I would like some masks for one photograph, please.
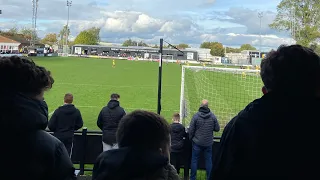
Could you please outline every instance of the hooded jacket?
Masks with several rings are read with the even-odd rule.
[[[218,132],[220,129],[220,127],[216,117],[215,116],[210,110],[208,107],[200,107],[198,112],[194,115],[191,121],[189,129],[189,138],[197,145],[206,147],[207,146],[212,146],[213,142],[213,131]]]
[[[83,122],[81,114],[79,110],[72,104],[66,104],[64,105],[59,107],[53,114],[48,124],[48,128],[52,131],[54,132],[54,136],[62,140],[71,139],[72,139],[74,135],[74,131],[78,130],[79,129],[83,126]]]
[[[93,171],[93,175],[92,180],[179,180],[179,176],[173,166],[169,164],[168,158],[163,156],[158,153],[154,153],[146,151],[140,149],[128,148],[119,148],[121,149],[112,150],[104,152],[99,156],[94,166]]]
[[[124,110],[120,105],[119,101],[115,100],[110,100],[107,105],[101,111],[98,117],[97,124],[97,125],[103,132],[103,142],[107,144],[115,144],[116,142],[116,134],[118,126],[119,123],[122,118],[126,114]]]
[[[5,107],[2,101],[1,103],[0,124],[3,129],[0,132],[1,143],[0,154],[1,163],[5,166],[0,170],[1,178],[9,180],[18,179],[47,180],[67,180],[76,179],[74,171],[73,165],[63,144],[56,138],[44,131],[48,123],[46,106],[45,102],[30,99],[21,95],[16,95],[16,96],[8,98]]]

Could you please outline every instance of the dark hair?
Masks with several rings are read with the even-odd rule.
[[[176,120],[180,120],[180,114],[178,113],[174,113],[173,115],[173,119]]]
[[[120,95],[116,93],[112,93],[114,94],[111,94],[110,98],[113,99],[119,99],[120,97]]]
[[[261,65],[261,70],[260,74],[263,82],[265,86],[268,91],[279,91],[288,93],[292,93],[295,95],[306,95],[315,93],[319,87],[320,75],[320,60],[319,56],[310,49],[299,45],[283,46],[282,44],[277,51],[272,51],[262,60]]]
[[[145,111],[141,110],[136,110],[122,118],[119,124],[119,127],[117,133],[117,141],[120,147],[134,147],[151,150],[158,150],[164,144],[170,142],[170,127],[166,120],[161,116],[152,112]]]
[[[65,94],[64,98],[64,102],[69,104],[73,103],[73,95],[70,93],[66,93],[68,94]]]
[[[13,94],[20,93],[29,96],[35,96],[40,94],[44,90],[51,89],[54,82],[54,80],[51,76],[50,71],[47,71],[44,67],[38,66],[31,60],[26,58],[22,58],[17,56],[10,57],[0,57],[0,81],[1,87],[0,93],[8,94]]]

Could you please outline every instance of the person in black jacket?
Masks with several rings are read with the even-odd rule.
[[[319,170],[318,165],[320,161],[320,148],[318,144],[320,135],[319,131],[320,121],[320,57],[310,49],[299,45],[294,45],[290,46],[282,46],[276,51],[271,51],[261,63],[261,77],[264,84],[263,90],[264,94],[261,98],[254,100],[229,123],[222,136],[221,145],[212,174],[212,179],[217,180],[256,179],[320,179]]]
[[[1,179],[14,180],[18,179],[49,180],[67,180],[76,179],[73,165],[63,144],[56,138],[45,131],[48,121],[48,108],[43,97],[45,91],[51,88],[54,81],[49,72],[43,67],[38,66],[32,61],[27,59],[14,56],[15,57],[4,57],[0,58],[0,125],[1,129],[0,134],[1,141],[0,158],[3,165],[0,171]]]
[[[115,149],[103,152],[97,159],[94,165],[92,177],[92,180],[179,180],[179,177],[174,167],[170,163],[170,126],[164,118],[152,112],[137,110],[125,116],[120,122],[117,134],[117,138],[119,146],[119,149]]]
[[[111,99],[108,103],[107,106],[103,107],[98,117],[97,124],[98,127],[102,130],[103,134],[102,145],[103,143],[103,151],[107,151],[112,149],[117,148],[116,134],[118,126],[119,123],[122,117],[126,114],[123,108],[121,107],[119,102],[120,96],[119,94],[111,94]]]
[[[57,110],[55,110],[49,122],[48,127],[50,130],[54,132],[54,136],[58,138],[65,146],[71,158],[72,153],[73,139],[74,135],[74,131],[78,130],[78,129],[82,128],[83,124],[83,122],[81,114],[79,110],[72,104],[73,102],[73,96],[71,93],[67,93],[64,97],[64,105],[59,107]]]
[[[219,132],[220,128],[218,121],[214,114],[211,111],[208,106],[208,100],[203,100],[201,105],[199,109],[199,112],[194,115],[190,123],[189,132],[189,137],[193,144],[192,148],[191,171],[190,180],[196,180],[198,161],[201,151],[204,152],[206,168],[207,179],[209,179],[212,168],[212,154],[213,136],[213,132]]]
[[[180,170],[181,164],[183,160],[183,153],[184,143],[186,135],[186,131],[184,126],[180,123],[180,117],[179,113],[175,113],[172,118],[173,122],[170,126],[171,128],[171,146],[170,163],[174,166],[177,171],[178,175],[180,172]]]

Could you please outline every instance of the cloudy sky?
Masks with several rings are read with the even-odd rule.
[[[260,40],[260,22],[258,16],[258,12],[263,12],[262,25],[261,31],[262,37],[262,50],[274,48],[284,43],[290,43],[290,39],[287,33],[282,33],[272,30],[268,26],[274,19],[276,12],[276,7],[281,0],[73,0],[70,10],[70,24],[72,36],[76,36],[80,31],[93,26],[97,26],[102,28],[100,36],[103,41],[116,43],[120,43],[129,38],[137,40],[140,39],[148,43],[153,44],[157,43],[161,37],[172,43],[187,43],[195,47],[199,46],[203,41],[218,41],[227,46],[231,46],[235,47],[245,43],[250,43],[259,48]],[[66,24],[67,14],[66,0],[39,0],[38,19],[38,33],[41,38],[47,33],[58,33],[64,24]],[[13,26],[24,27],[22,26],[31,27],[32,9],[31,0],[0,0],[0,8],[3,12],[0,16],[0,29],[7,29]]]

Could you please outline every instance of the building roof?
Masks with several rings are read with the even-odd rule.
[[[15,41],[17,43],[26,44],[30,44],[30,40],[26,39],[22,34],[18,34],[14,35],[4,35],[3,37],[7,38],[8,39]],[[38,45],[45,45],[41,43],[36,41],[35,44]]]
[[[8,38],[4,36],[1,36],[0,34],[0,43],[20,43],[12,39]]]

